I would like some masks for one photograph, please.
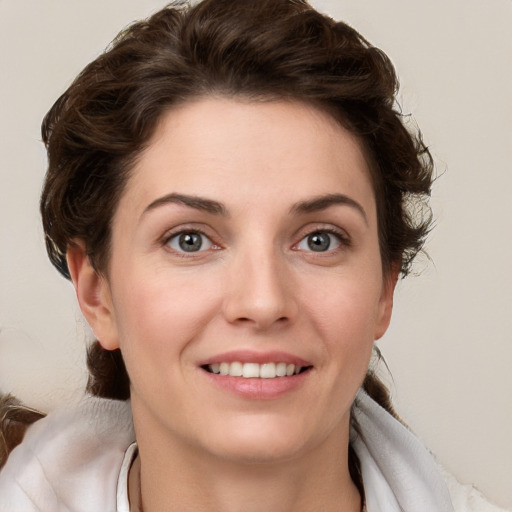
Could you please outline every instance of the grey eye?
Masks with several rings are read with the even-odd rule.
[[[316,252],[324,252],[338,248],[341,244],[340,237],[335,234],[324,231],[318,231],[311,233],[302,240],[301,241],[298,246],[299,249],[304,250]]]
[[[179,252],[197,252],[209,249],[212,245],[211,240],[202,233],[195,231],[181,232],[169,239],[168,244],[171,248]]]

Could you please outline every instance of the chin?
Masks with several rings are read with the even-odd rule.
[[[228,446],[214,454],[221,459],[238,464],[259,465],[270,464],[276,464],[292,460],[298,458],[303,450],[298,445],[287,442],[280,443],[276,442],[269,443],[268,439],[261,442],[252,440],[236,440]]]
[[[297,458],[305,453],[314,446],[321,443],[324,437],[307,431],[311,429],[301,429],[299,423],[289,418],[284,419],[247,417],[243,419],[239,419],[230,426],[224,424],[218,430],[212,428],[209,433],[210,437],[206,444],[210,445],[211,452],[223,459],[238,463],[257,464],[269,464],[283,462]]]

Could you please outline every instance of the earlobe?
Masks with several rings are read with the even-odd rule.
[[[75,241],[67,247],[66,257],[69,270],[81,310],[101,345],[108,350],[113,350],[119,348],[116,325],[109,286],[105,277],[101,275],[92,267],[84,245],[81,241]]]
[[[382,291],[379,303],[379,315],[376,327],[375,336],[374,335],[375,340],[380,339],[385,333],[390,323],[392,314],[394,293],[399,274],[399,268],[396,264],[388,273],[388,275],[384,277]]]

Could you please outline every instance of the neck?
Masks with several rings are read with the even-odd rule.
[[[361,499],[358,491],[351,479],[348,468],[348,429],[342,440],[339,435],[328,440],[321,446],[285,461],[271,462],[243,462],[223,459],[174,442],[160,443],[139,436],[139,458],[134,465],[130,477],[130,503],[141,502],[143,512],[181,511],[207,512],[261,512],[271,510],[275,512],[359,512],[361,508]],[[140,495],[134,498],[134,488]]]

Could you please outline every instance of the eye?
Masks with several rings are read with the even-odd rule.
[[[215,244],[205,235],[198,231],[184,231],[174,235],[167,240],[167,245],[177,252],[188,252],[186,253],[198,252],[210,249]]]
[[[311,233],[301,240],[297,246],[298,250],[303,250],[317,252],[324,252],[336,249],[342,244],[342,238],[339,234],[327,231],[316,231]]]

